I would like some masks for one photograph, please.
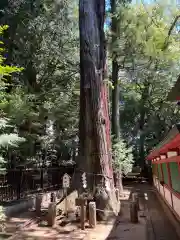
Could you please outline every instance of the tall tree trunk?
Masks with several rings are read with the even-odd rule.
[[[147,114],[148,108],[147,110],[146,104],[149,97],[149,93],[150,83],[148,82],[144,84],[144,91],[142,92],[141,103],[141,108],[139,124],[140,135],[139,152],[140,164],[143,171],[145,167],[145,140],[144,127]]]
[[[114,87],[112,91],[112,133],[115,138],[118,139],[120,138],[120,119],[119,108],[120,94],[119,90],[120,92],[118,81],[118,77],[119,67],[117,61],[118,60],[114,58],[112,61],[112,82]]]
[[[112,134],[116,141],[118,141],[120,137],[120,119],[119,108],[120,92],[118,80],[119,68],[118,61],[116,53],[117,52],[113,50],[115,43],[117,40],[117,27],[118,21],[115,15],[116,14],[117,4],[117,0],[111,0],[111,5],[112,23],[111,28],[112,40],[111,45],[112,43],[112,81],[113,85],[112,96]],[[116,175],[116,186],[119,188],[120,192],[123,192],[122,176],[122,172],[121,167],[117,170]]]
[[[145,162],[145,148],[144,150],[145,140],[144,132],[143,129],[144,131],[145,118],[145,114],[144,110],[141,114],[140,121],[140,136],[139,147],[139,151],[140,165],[143,170],[144,170]]]
[[[114,193],[114,186],[112,166],[112,160],[109,147],[110,147],[110,133],[107,128],[109,125],[109,118],[107,110],[108,109],[106,87],[103,80],[105,72],[106,53],[104,29],[105,7],[105,0],[80,0],[79,5],[79,15],[80,37],[80,71],[81,75],[80,94],[80,113],[79,134],[80,146],[79,153],[80,157],[79,166],[82,171],[93,173],[88,175],[88,185],[91,189],[99,184],[103,179],[107,182],[112,190],[108,192],[108,204],[102,204],[99,208],[111,209],[115,212],[117,202],[116,201]],[[103,187],[101,193],[103,192]]]
[[[118,64],[116,51],[113,50],[114,48],[115,43],[117,40],[117,19],[115,15],[116,13],[117,4],[117,0],[111,0],[111,4],[112,22],[111,29],[112,39],[112,79],[113,87],[114,87],[112,91],[112,133],[116,139],[119,139],[120,135],[120,126],[119,121],[120,123],[119,106],[119,98],[120,96],[118,80],[119,66]]]

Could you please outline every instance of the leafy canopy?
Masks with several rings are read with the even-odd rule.
[[[12,127],[8,122],[9,119],[4,116],[5,114],[1,107],[0,114],[1,112],[0,123],[0,171],[4,170],[4,168],[6,161],[5,161],[3,156],[6,151],[9,147],[17,147],[17,146],[20,142],[24,141],[24,138],[19,137],[18,134],[14,133],[6,133],[7,128],[12,128]],[[8,103],[8,97],[6,91],[7,82],[7,78],[6,77],[11,75],[11,74],[15,72],[19,72],[23,69],[21,68],[5,65],[4,62],[5,58],[3,58],[2,53],[4,50],[3,46],[0,50],[1,51],[0,58],[0,77],[1,75],[0,82],[0,90],[1,88],[0,95],[0,106],[5,105],[5,103]],[[0,34],[1,36],[6,29],[7,31],[8,26],[0,26]],[[3,45],[3,42],[1,42],[1,45]]]

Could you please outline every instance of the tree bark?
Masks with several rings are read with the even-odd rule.
[[[120,92],[118,81],[118,75],[119,69],[116,58],[115,60],[114,58],[112,61],[112,81],[114,88],[112,91],[112,133],[115,138],[118,139],[120,138],[120,119],[119,108],[120,94],[119,90]]]
[[[145,140],[144,127],[148,109],[147,110],[146,104],[149,97],[149,91],[150,83],[148,82],[144,84],[144,89],[142,93],[141,102],[141,108],[139,124],[140,136],[139,152],[140,162],[140,164],[143,171],[145,167]]]
[[[117,6],[117,1],[115,0],[111,0],[111,4],[112,22],[111,29],[112,39],[112,43],[111,41],[112,47],[112,79],[113,87],[114,87],[112,91],[112,132],[113,136],[117,139],[119,139],[120,135],[120,123],[119,104],[119,100],[120,94],[118,80],[119,67],[117,59],[117,55],[115,51],[113,50],[115,42],[116,42],[117,38],[117,19],[115,15]]]
[[[144,169],[145,163],[145,151],[144,147],[145,143],[144,128],[145,120],[145,113],[144,108],[141,113],[140,120],[140,136],[139,147],[139,151],[140,165],[142,169]]]
[[[115,42],[116,42],[117,38],[117,19],[115,15],[117,6],[117,0],[111,0],[111,5],[112,23],[111,27],[112,41],[111,40],[112,47],[112,82],[113,86],[112,95],[112,118],[111,116],[112,122],[112,134],[116,141],[118,141],[120,137],[120,118],[119,107],[120,95],[120,91],[118,79],[119,69],[118,61],[118,57],[116,53],[117,52],[113,50]],[[122,172],[121,168],[119,168],[116,173],[116,184],[119,189],[120,193],[123,192],[122,176]]]
[[[80,145],[79,148],[79,154],[80,158],[79,165],[82,171],[92,173],[94,174],[88,174],[88,185],[91,189],[97,186],[101,182],[102,178],[109,182],[111,190],[114,190],[114,185],[111,156],[109,146],[110,148],[110,133],[108,129],[109,123],[107,96],[106,92],[107,90],[104,82],[106,55],[106,50],[104,30],[105,6],[105,0],[79,0],[79,15],[80,37],[80,71],[81,75],[80,92],[80,111],[79,134]],[[109,204],[114,212],[114,203],[113,194],[109,194]],[[101,174],[104,175],[100,177],[96,174]]]

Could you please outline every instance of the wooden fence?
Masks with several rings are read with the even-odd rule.
[[[0,175],[0,202],[10,202],[10,201],[22,199],[27,197],[38,192],[42,192],[46,191],[59,189],[62,188],[62,177],[65,173],[69,173],[71,176],[73,173],[73,168],[55,167],[57,168],[43,168],[21,169],[14,169],[8,170],[7,174],[3,175]]]

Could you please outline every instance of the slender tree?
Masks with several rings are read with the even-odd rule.
[[[112,43],[111,41],[112,47],[112,82],[114,89],[113,87],[112,94],[112,132],[113,136],[117,139],[119,139],[120,135],[120,127],[119,104],[120,96],[118,79],[118,75],[120,67],[118,63],[118,59],[117,52],[115,46],[115,45],[117,41],[118,21],[116,15],[117,4],[117,0],[111,0],[111,8],[112,20],[111,25]]]
[[[111,41],[112,53],[112,82],[113,86],[112,93],[112,115],[111,119],[112,125],[112,134],[115,141],[119,141],[120,135],[120,123],[119,106],[120,94],[119,90],[118,76],[119,70],[118,57],[116,52],[115,47],[117,40],[117,33],[118,21],[115,14],[116,14],[117,4],[117,0],[111,0],[111,17],[112,15],[111,22],[111,33],[112,37]],[[121,192],[123,190],[121,178],[121,166],[120,164],[116,172],[116,186],[118,186]]]
[[[112,123],[112,133],[114,141],[113,145],[116,145],[120,140],[120,112],[119,105],[120,97],[119,76],[120,65],[118,62],[118,57],[119,59],[117,48],[118,40],[119,32],[119,26],[121,19],[121,13],[120,15],[121,10],[121,6],[123,6],[129,2],[128,0],[111,0],[111,29],[111,36],[112,36],[111,40],[112,70],[112,82],[113,86],[112,93],[112,115],[111,119]],[[117,184],[121,192],[123,191],[122,178],[122,167],[120,163],[119,165],[119,169],[117,169],[116,174],[117,180],[116,184]],[[119,7],[120,7],[119,15],[118,19],[116,14]]]

